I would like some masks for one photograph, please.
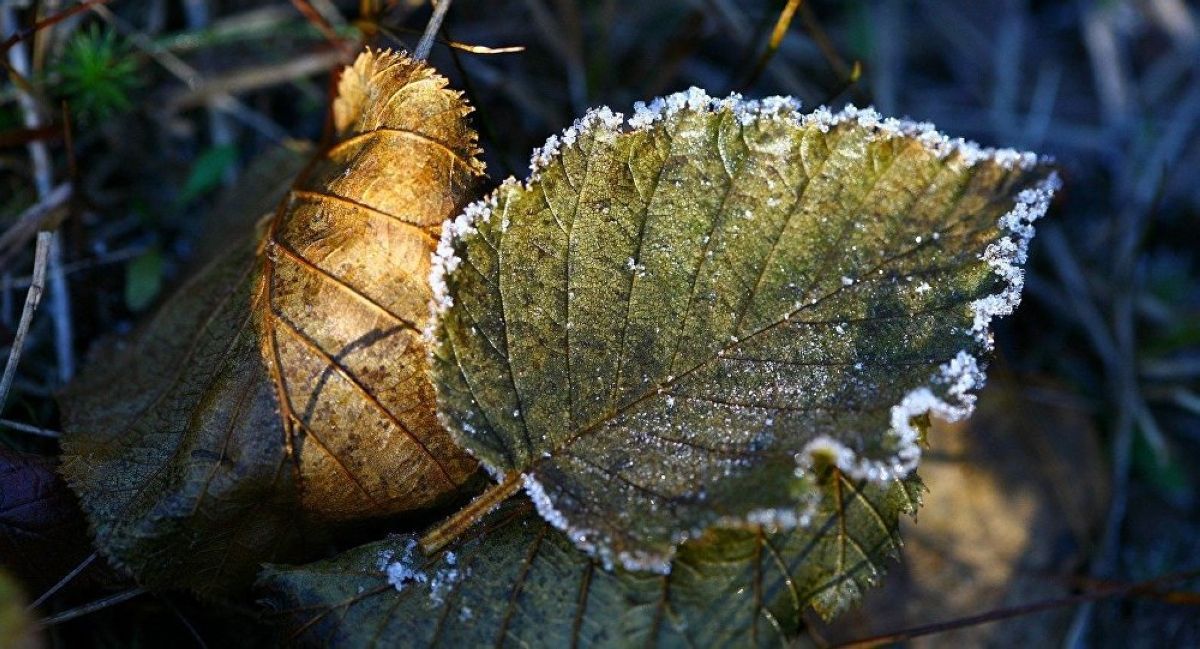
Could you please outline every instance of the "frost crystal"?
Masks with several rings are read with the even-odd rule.
[[[412,583],[425,584],[428,580],[428,576],[414,566],[414,554],[417,544],[416,539],[409,539],[406,543],[401,556],[397,559],[394,552],[390,549],[382,551],[379,556],[377,566],[385,574],[390,585],[399,592],[404,590],[406,586]]]
[[[974,315],[972,330],[980,341],[990,348],[992,343],[988,328],[994,317],[1012,314],[1020,302],[1024,279],[1024,273],[1021,265],[1026,261],[1029,243],[1035,232],[1032,223],[1042,217],[1048,208],[1050,200],[1061,184],[1057,174],[1052,173],[1041,183],[1018,194],[1014,208],[1000,219],[1000,226],[1008,231],[1010,235],[990,244],[980,256],[1005,283],[1005,288],[1000,292],[975,301],[971,305]]]
[[[377,568],[384,573],[389,584],[398,592],[402,592],[411,585],[420,585],[429,584],[430,605],[439,606],[443,604],[446,596],[465,576],[464,571],[456,567],[457,559],[453,552],[446,552],[442,557],[445,567],[429,572],[418,567],[418,561],[415,556],[418,542],[411,538],[406,541],[398,559],[393,549],[385,549],[378,554]]]

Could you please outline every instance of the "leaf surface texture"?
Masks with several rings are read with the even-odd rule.
[[[334,109],[335,137],[283,195],[278,209],[252,236],[240,237],[178,292],[131,343],[103,354],[64,395],[66,474],[81,497],[102,550],[146,584],[217,590],[248,582],[261,561],[294,556],[329,522],[392,514],[441,504],[475,471],[475,462],[457,448],[436,421],[420,331],[427,317],[429,254],[435,243],[430,231],[467,201],[482,173],[464,102],[429,67],[396,54],[368,51],[343,72]]]
[[[563,534],[538,517],[527,500],[508,503],[490,515],[461,543],[432,557],[423,556],[412,537],[399,537],[353,549],[331,560],[298,567],[268,566],[258,583],[290,633],[289,642],[363,649],[377,647],[609,647],[784,646],[802,627],[801,613],[810,606],[828,617],[850,603],[881,574],[883,560],[897,550],[897,515],[915,511],[920,485],[915,478],[884,485],[856,482],[833,470],[810,527],[770,533],[761,529],[715,530],[682,546],[668,575],[607,570],[577,550]]]
[[[736,525],[791,511],[803,493],[803,474],[824,457],[855,477],[881,482],[910,473],[920,455],[915,419],[931,411],[949,419],[967,415],[982,375],[975,357],[988,350],[990,318],[1013,310],[1032,221],[1043,213],[1057,179],[1030,154],[985,150],[943,137],[924,125],[881,119],[871,111],[818,112],[802,117],[785,101],[712,100],[695,90],[639,109],[628,122],[604,108],[591,112],[534,156],[534,175],[525,183],[509,182],[445,227],[433,280],[439,310],[433,372],[451,432],[497,476],[521,472],[542,516],[606,562],[665,571],[674,546],[714,525]]]

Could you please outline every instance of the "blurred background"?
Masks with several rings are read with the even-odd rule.
[[[1024,306],[998,326],[997,352],[977,416],[963,425],[936,427],[922,473],[930,492],[916,523],[906,525],[904,555],[860,608],[828,625],[814,619],[806,643],[821,647],[884,633],[903,646],[1200,647],[1200,640],[1200,506],[1200,7],[1186,0],[1017,1],[783,0],[454,0],[429,60],[470,98],[492,178],[526,174],[530,150],[597,103],[628,111],[633,102],[696,85],[714,94],[794,95],[807,106],[873,105],[884,114],[932,122],[951,135],[1054,155],[1066,184],[1033,243]],[[92,344],[128,333],[203,259],[251,227],[245,216],[266,212],[324,130],[333,71],[364,44],[412,50],[432,11],[422,0],[116,0],[79,4],[66,0],[0,0],[0,34],[6,71],[0,86],[0,358],[19,358],[5,378],[0,444],[11,468],[0,479],[0,602],[38,599],[37,616],[49,616],[48,646],[234,646],[262,639],[248,626],[233,633],[227,621],[249,611],[202,605],[181,594],[142,594],[96,560],[71,496],[53,474],[58,418],[54,394],[86,359]],[[23,319],[30,285],[45,286],[38,309]],[[67,587],[38,597],[82,565]]]

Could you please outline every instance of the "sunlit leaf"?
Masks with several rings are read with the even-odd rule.
[[[476,462],[459,450],[437,422],[421,332],[428,315],[430,254],[436,227],[469,199],[482,173],[464,102],[428,67],[398,55],[368,52],[343,73],[334,110],[335,140],[304,171],[256,235],[236,239],[227,252],[184,285],[132,343],[102,354],[63,397],[65,470],[91,518],[100,549],[147,585],[219,589],[247,583],[261,561],[291,557],[328,522],[392,514],[441,505],[476,471]]]
[[[788,513],[805,493],[803,477],[817,458],[827,458],[856,479],[886,481],[909,474],[919,460],[918,432],[912,421],[929,413],[952,419],[968,415],[982,374],[975,358],[988,349],[991,317],[1011,312],[1018,301],[1031,221],[1043,214],[1058,179],[1031,154],[987,150],[940,135],[928,127],[853,109],[800,116],[788,99],[717,101],[695,89],[639,108],[629,122],[606,109],[595,110],[534,155],[532,179],[522,184],[510,181],[445,227],[432,280],[440,316],[434,331],[434,371],[440,403],[453,434],[498,477],[520,473],[542,516],[605,562],[666,571],[675,546],[715,525],[738,525]]]
[[[357,648],[397,646],[462,647],[489,646],[593,647],[781,646],[801,629],[803,610],[809,606],[828,616],[855,600],[860,590],[873,582],[897,547],[897,514],[915,512],[920,486],[915,479],[880,485],[852,481],[838,471],[829,471],[823,497],[805,514],[813,519],[810,526],[771,532],[755,529],[712,531],[682,546],[668,575],[607,570],[572,546],[569,540],[539,517],[525,499],[500,507],[473,531],[475,535],[432,557],[423,556],[413,537],[399,537],[354,549],[334,559],[300,567],[268,566],[260,582],[294,640],[306,645]]]

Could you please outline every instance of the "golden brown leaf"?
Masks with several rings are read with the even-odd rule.
[[[261,561],[296,556],[322,522],[401,513],[443,504],[476,471],[476,463],[453,444],[436,420],[421,331],[428,316],[430,254],[436,242],[429,232],[470,199],[482,172],[466,104],[429,67],[400,55],[367,51],[344,73],[334,109],[336,132],[331,145],[309,164],[256,235],[234,239],[228,251],[182,288],[126,348],[107,352],[64,394],[64,472],[81,498],[104,552],[148,585],[192,585],[207,591],[245,584]]]
[[[264,352],[277,385],[282,417],[303,477],[304,508],[330,518],[353,518],[372,511],[388,512],[432,505],[464,481],[475,470],[475,463],[455,445],[437,422],[434,392],[426,374],[426,353],[421,334],[431,295],[428,280],[434,228],[471,197],[483,168],[476,158],[475,135],[464,119],[469,110],[458,94],[445,89],[446,81],[423,64],[399,57],[365,54],[344,73],[333,111],[338,140],[298,180],[270,226],[265,243],[264,274],[269,305],[261,323]]]

